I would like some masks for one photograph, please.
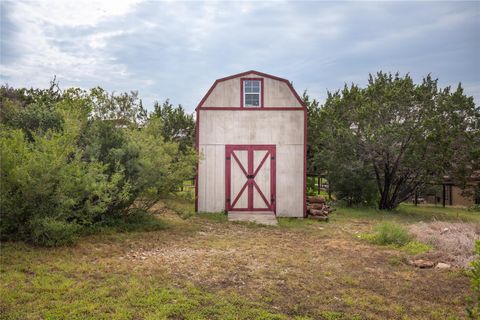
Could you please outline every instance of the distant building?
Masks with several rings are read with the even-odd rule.
[[[421,200],[430,204],[441,204],[447,206],[457,206],[470,207],[476,204],[480,204],[480,172],[476,172],[468,178],[467,186],[463,188],[453,182],[447,177],[445,177],[444,182],[439,186],[438,190],[427,192],[422,195]]]

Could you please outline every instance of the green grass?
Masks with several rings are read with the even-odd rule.
[[[224,223],[228,222],[228,217],[225,213],[222,212],[218,213],[199,213],[196,218],[203,219],[218,222],[220,222]]]
[[[351,208],[345,207],[338,207],[336,211],[331,215],[332,219],[336,221],[349,221],[352,219],[356,219],[380,221],[391,221],[401,223],[413,223],[423,221],[425,222],[437,220],[441,221],[462,222],[480,222],[480,213],[461,208],[426,206],[416,206],[409,204],[401,204],[396,210],[390,211],[384,211],[369,207],[355,207]]]
[[[172,286],[171,281],[167,282],[163,277],[130,273],[126,274],[106,272],[107,270],[94,270],[84,263],[70,262],[66,256],[64,261],[49,267],[42,265],[25,267],[24,265],[17,265],[18,269],[2,267],[2,283],[0,307],[4,319],[287,319],[282,315],[267,311],[260,305],[233,294],[218,295],[207,292],[192,284],[186,284],[179,287]],[[3,249],[11,252],[12,247]],[[17,290],[8,290],[13,286]]]
[[[178,214],[183,218],[186,218],[191,217],[195,215],[195,207],[194,202],[188,199],[179,197],[181,198],[176,197],[176,198],[165,199],[164,202],[166,207],[172,210]]]
[[[411,236],[409,235],[407,230],[402,226],[398,224],[389,222],[383,222],[375,227],[376,231],[373,235],[372,239],[373,243],[381,245],[391,245],[402,246],[406,244],[411,241]]]
[[[388,246],[392,248],[397,248],[411,255],[415,255],[427,252],[432,250],[432,246],[413,240],[412,239],[405,227],[397,223],[387,222],[381,222],[375,226],[373,233],[361,233],[358,237],[371,243],[377,245]]]
[[[427,252],[433,249],[432,246],[421,242],[415,241],[411,241],[401,247],[400,249],[411,255],[415,255]]]
[[[127,232],[158,231],[166,228],[167,226],[165,222],[156,218],[150,213],[139,211],[134,214],[124,217],[115,217],[96,224],[89,228],[84,230],[83,233],[85,235],[98,234],[102,233],[105,234],[109,234]]]
[[[283,228],[287,228],[298,229],[298,228],[303,229],[307,226],[320,226],[327,223],[322,221],[310,219],[289,218],[285,217],[279,217],[278,219],[277,217],[278,223],[278,225]]]
[[[432,216],[454,222],[457,216],[475,222],[476,214],[464,210],[403,206],[395,213],[385,213],[372,209],[338,208],[328,223],[305,219],[279,218],[279,227],[262,227],[241,223],[229,223],[224,213],[207,213],[179,216],[194,209],[194,203],[186,199],[167,199],[165,205],[177,209],[179,214],[159,210],[160,215],[146,215],[145,220],[131,221],[124,226],[107,224],[93,235],[82,236],[76,246],[56,248],[41,248],[18,242],[2,243],[0,249],[0,319],[297,319],[399,319],[408,317],[419,319],[464,317],[464,298],[468,289],[468,280],[462,273],[419,270],[405,264],[405,254],[416,254],[432,249],[422,243],[411,241],[391,251],[356,239],[358,232],[375,231],[375,226],[385,221],[400,226],[422,220],[429,221]],[[144,260],[129,258],[131,252],[139,255],[154,252]]]

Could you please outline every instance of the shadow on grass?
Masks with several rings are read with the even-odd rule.
[[[162,230],[168,228],[168,223],[150,213],[142,211],[139,211],[134,214],[120,217],[111,217],[93,225],[82,232],[85,235],[90,235],[102,233],[103,234],[121,233],[130,232],[145,232]]]

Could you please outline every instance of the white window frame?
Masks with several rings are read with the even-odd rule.
[[[243,106],[241,107],[250,108],[259,108],[263,107],[262,104],[262,83],[261,79],[242,79],[243,100]],[[258,82],[259,86],[259,90],[257,94],[257,92],[251,92],[247,93],[246,90],[246,82],[249,81],[254,81]],[[246,102],[246,95],[248,94],[254,94],[258,95],[259,106],[251,105],[247,105]]]

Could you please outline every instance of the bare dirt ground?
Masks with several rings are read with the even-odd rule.
[[[171,211],[160,208],[161,218],[166,221],[167,228],[159,231],[89,236],[73,248],[50,249],[7,247],[3,257],[9,260],[3,274],[8,275],[15,270],[26,268],[30,273],[55,272],[79,280],[79,293],[71,293],[73,301],[89,287],[80,285],[87,278],[102,290],[113,290],[116,299],[132,295],[127,287],[121,287],[118,279],[131,279],[157,291],[165,285],[181,288],[192,286],[229,304],[236,305],[240,299],[247,308],[258,308],[280,316],[242,316],[240,312],[229,319],[261,318],[266,319],[464,319],[465,301],[469,291],[469,281],[463,268],[453,268],[446,270],[416,268],[406,263],[411,257],[401,250],[374,245],[358,239],[357,234],[370,230],[376,221],[370,219],[356,218],[341,219],[342,212],[336,212],[329,223],[306,220],[281,220],[278,227],[263,227],[251,224],[229,222],[219,214],[191,217],[184,220]],[[2,292],[11,294],[11,290],[31,290],[36,296],[46,292],[31,287],[31,276],[26,275],[26,283],[19,283],[17,276],[8,276]],[[223,319],[216,315],[191,317],[182,313],[181,304],[174,316],[163,317],[167,319]],[[50,307],[51,301],[27,305],[30,310]],[[11,311],[12,306],[4,299],[3,310]],[[136,315],[137,320],[149,317]],[[175,298],[170,304],[181,303]],[[34,315],[43,314],[40,309]],[[436,225],[431,228],[446,228]],[[24,307],[18,303],[19,310]]]
[[[216,292],[231,291],[255,301],[264,301],[274,309],[290,315],[303,314],[320,317],[325,309],[341,315],[358,316],[362,318],[400,318],[407,316],[414,318],[432,318],[462,317],[464,312],[464,296],[468,293],[469,283],[462,270],[456,269],[447,271],[417,269],[406,264],[406,255],[400,251],[371,245],[355,239],[355,234],[370,225],[362,221],[354,221],[340,225],[316,223],[307,226],[288,228],[262,227],[205,220],[201,219],[197,221],[198,229],[183,237],[174,236],[158,243],[154,238],[147,241],[129,241],[130,250],[116,249],[124,252],[111,258],[113,264],[124,264],[147,273],[166,272],[176,279],[182,279]],[[179,219],[172,215],[170,219]],[[181,224],[190,222],[177,221]]]

